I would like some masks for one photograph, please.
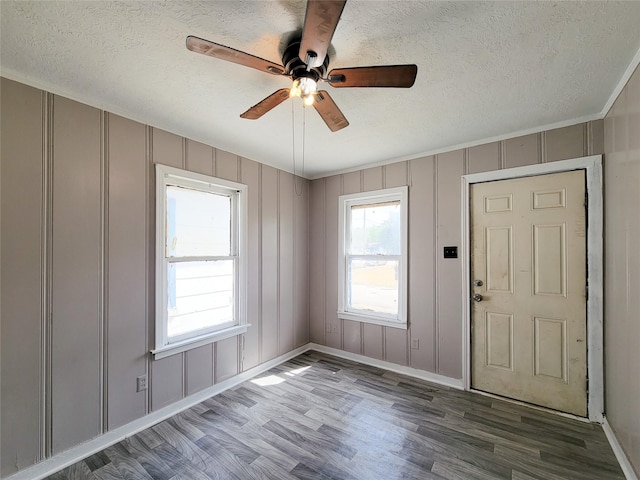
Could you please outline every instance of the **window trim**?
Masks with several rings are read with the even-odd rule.
[[[338,253],[338,318],[368,323],[402,329],[408,329],[407,305],[408,285],[408,186],[391,188],[338,196],[339,210]],[[394,318],[386,313],[366,313],[361,310],[351,312],[347,308],[347,274],[349,219],[348,211],[352,206],[383,202],[400,201],[401,213],[400,224],[401,232],[401,253],[399,261],[398,284],[398,315]]]
[[[247,250],[247,203],[248,186],[235,182],[159,164],[156,164],[156,193],[155,264],[156,268],[155,279],[155,347],[151,352],[156,360],[234,336],[244,334],[250,326],[247,322],[247,300],[246,296],[247,268],[246,254]],[[166,228],[166,192],[168,186],[178,186],[206,192],[232,194],[231,230],[233,255],[237,256],[236,262],[234,315],[235,319],[233,325],[185,338],[169,343],[167,336],[167,328],[168,314],[167,310],[166,267],[167,260],[165,256]]]

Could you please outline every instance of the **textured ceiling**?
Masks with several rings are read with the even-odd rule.
[[[299,99],[287,101],[258,120],[243,120],[238,115],[274,91],[289,86],[289,80],[187,51],[185,37],[192,34],[279,63],[283,39],[302,27],[306,3],[292,0],[262,1],[118,1],[5,1],[0,2],[1,26],[1,74],[286,170],[293,171],[294,145],[296,170],[311,178],[360,166],[413,157],[497,136],[598,117],[640,48],[640,1],[614,2],[505,2],[461,2],[348,0],[333,38],[330,68],[407,63],[418,64],[418,76],[412,89],[327,89],[349,121],[351,126],[332,134],[313,109],[303,109]]]

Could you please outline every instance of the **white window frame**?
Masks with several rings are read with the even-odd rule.
[[[247,322],[246,290],[247,268],[246,262],[247,242],[247,186],[239,183],[163,165],[156,164],[156,278],[155,349],[151,351],[155,359],[159,359],[227,338],[245,333],[250,325]],[[170,342],[167,335],[168,316],[167,305],[167,280],[168,260],[165,255],[167,206],[167,190],[168,186],[177,186],[197,191],[222,194],[231,196],[231,216],[232,256],[235,260],[234,273],[235,280],[234,291],[234,320],[233,325],[182,336]]]
[[[338,269],[338,318],[369,323],[402,329],[408,329],[407,309],[408,249],[408,186],[385,189],[339,196]],[[398,316],[383,313],[351,309],[347,306],[348,272],[347,264],[348,256],[351,206],[391,202],[399,200],[401,209],[401,218],[400,222],[401,234],[401,254],[399,258],[398,287]]]

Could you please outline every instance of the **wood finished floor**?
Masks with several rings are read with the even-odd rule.
[[[511,479],[515,480],[604,479],[625,479],[623,474],[600,427],[467,392],[450,389],[394,373],[315,352],[307,352],[263,374],[108,448],[49,477],[53,480],[93,479],[97,480],[142,479],[172,480],[183,479],[341,479]]]

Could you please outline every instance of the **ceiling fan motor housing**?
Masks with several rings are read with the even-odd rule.
[[[316,67],[309,67],[299,56],[300,40],[293,40],[286,48],[283,54],[282,59],[286,75],[290,75],[293,81],[302,78],[310,78],[317,82],[322,78],[326,78],[329,62],[329,57],[327,53],[322,64]]]

